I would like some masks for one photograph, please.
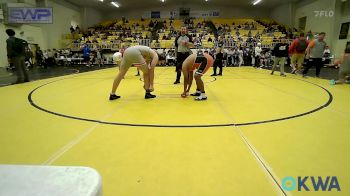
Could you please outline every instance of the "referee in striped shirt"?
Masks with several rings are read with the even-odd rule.
[[[193,43],[192,38],[187,32],[187,28],[186,27],[182,27],[181,30],[181,34],[175,39],[175,43],[176,59],[177,59],[176,70],[177,74],[176,81],[173,83],[176,84],[180,83],[182,65],[184,61],[191,53],[191,52],[190,48],[193,47]]]

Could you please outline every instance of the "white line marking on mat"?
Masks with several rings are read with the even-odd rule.
[[[50,165],[60,158],[60,157],[79,143],[94,131],[97,127],[101,125],[100,123],[95,123],[93,126],[87,129],[81,134],[58,150],[58,151],[51,156],[50,156],[48,160],[47,160],[41,165]],[[120,106],[116,106],[117,110],[113,110],[113,112],[102,117],[101,120],[102,121],[110,117],[114,114],[118,112],[118,109],[122,108]],[[129,96],[132,97],[140,90],[138,90]],[[162,75],[164,72],[164,71],[160,74],[158,75]]]

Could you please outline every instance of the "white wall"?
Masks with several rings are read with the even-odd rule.
[[[350,30],[348,33],[348,37],[349,38],[340,40],[339,37],[340,30],[341,28],[341,24],[344,23],[350,22],[350,2],[343,3],[339,1],[337,1],[335,9],[335,13],[338,13],[335,15],[334,34],[333,38],[334,40],[334,44],[333,49],[334,53],[337,57],[344,52],[345,46],[346,48],[346,43],[350,41]]]
[[[87,28],[95,25],[103,21],[104,20],[103,13],[95,9],[91,8],[83,8],[83,16],[82,27]]]
[[[323,17],[316,16],[315,11],[334,11],[335,9],[335,4],[336,0],[316,0],[306,4],[305,2],[301,5],[297,6],[295,12],[295,27],[298,27],[299,18],[301,18],[307,16],[305,32],[310,30],[313,32],[325,32],[326,36],[325,40],[330,47],[332,48],[333,44],[333,40],[334,34],[339,32],[334,32],[335,17],[327,17],[323,16]]]
[[[42,28],[38,26],[29,25],[13,26],[5,26],[4,24],[0,24],[0,41],[1,45],[0,50],[0,67],[4,67],[8,65],[7,57],[6,44],[6,40],[8,37],[5,31],[7,28],[11,28],[15,30],[16,32],[16,36],[23,39],[28,41],[29,43],[33,43],[38,44],[42,46],[45,46],[45,42],[43,34],[44,34]],[[24,31],[23,37],[21,37],[20,32]]]
[[[346,43],[350,41],[350,33],[348,33],[348,38],[346,39],[339,40],[339,35],[342,23],[350,22],[350,2],[342,3],[341,0],[306,0],[305,2],[301,2],[296,8],[295,17],[295,26],[298,27],[298,20],[300,17],[307,16],[306,31],[311,30],[314,32],[319,32],[323,31],[327,33],[326,37],[326,41],[330,48],[332,53],[338,57],[342,53],[343,53],[346,46]],[[314,11],[334,11],[334,17],[316,17]]]
[[[82,19],[81,9],[77,8],[72,5],[68,4],[58,0],[47,0],[47,6],[53,8],[53,24],[31,25],[17,25],[5,26],[4,24],[0,24],[0,67],[4,67],[8,65],[7,61],[6,42],[7,36],[5,32],[6,28],[11,28],[15,30],[17,37],[22,38],[29,41],[30,43],[37,44],[43,49],[54,48],[60,48],[60,40],[62,39],[62,35],[65,34],[70,33],[69,29],[72,21],[77,24],[81,25]],[[21,37],[19,33],[23,31],[25,36]],[[23,8],[23,4],[11,4],[19,6]],[[27,0],[30,4],[35,2],[31,0]]]
[[[292,27],[293,25],[292,21],[293,15],[293,7],[292,3],[286,3],[288,4],[283,4],[274,8],[271,12],[270,17],[272,19],[273,19],[279,23],[286,25],[289,27]]]
[[[46,6],[54,8],[53,9],[53,24],[45,24],[40,26],[43,28],[44,33],[44,37],[47,42],[47,46],[44,48],[59,48],[60,46],[60,40],[62,39],[62,35],[65,34],[70,33],[70,31],[71,21],[75,21],[81,26],[82,21],[82,17],[81,10],[78,8],[75,9],[73,6],[69,7],[53,1],[48,1]]]

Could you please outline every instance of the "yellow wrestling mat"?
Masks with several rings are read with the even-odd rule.
[[[131,68],[116,93],[123,98],[110,102],[108,98],[113,79],[117,73],[116,68],[66,76],[0,88],[1,127],[0,134],[0,164],[34,164],[76,166],[88,166],[97,169],[102,175],[104,195],[109,196],[187,196],[278,195],[350,195],[349,133],[350,127],[350,85],[330,86],[327,80],[310,78],[306,79],[297,76],[289,75],[285,78],[278,75],[271,76],[267,70],[256,70],[252,68],[225,68],[224,76],[210,77],[208,73],[204,78],[208,101],[196,102],[192,97],[184,99],[180,97],[183,89],[182,85],[172,85],[175,75],[174,68],[156,68],[155,91],[157,99],[145,100],[142,80],[134,75],[136,71]],[[315,190],[311,179],[320,177],[324,182],[327,177],[336,177],[341,191],[334,188],[329,191]],[[296,189],[288,191],[293,184],[282,182],[288,176],[293,177],[298,183],[298,177],[309,177],[305,183],[310,191]]]

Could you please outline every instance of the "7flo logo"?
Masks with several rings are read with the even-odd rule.
[[[297,191],[341,191],[340,185],[336,176],[328,176],[324,177],[318,176],[317,177],[313,176],[303,176],[305,177],[300,176],[296,177],[298,178],[294,178],[290,176],[286,177],[282,180],[282,188],[287,191],[292,191],[297,189]]]

